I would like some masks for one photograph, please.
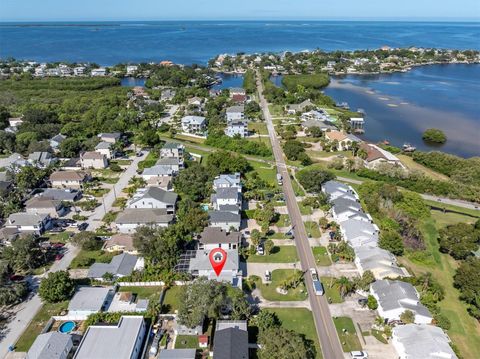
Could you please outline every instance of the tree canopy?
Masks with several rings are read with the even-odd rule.
[[[44,302],[53,303],[63,301],[71,298],[75,290],[75,286],[74,282],[67,271],[59,271],[57,272],[49,273],[47,277],[42,280],[39,289],[39,295]]]

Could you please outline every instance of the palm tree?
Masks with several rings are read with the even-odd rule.
[[[347,294],[353,289],[353,285],[352,283],[347,277],[343,276],[342,277],[336,280],[336,284],[338,285],[340,293],[342,298],[344,298],[346,294]]]

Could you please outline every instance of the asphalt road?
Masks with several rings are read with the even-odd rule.
[[[10,321],[0,331],[0,358],[4,358],[7,355],[9,346],[15,344],[25,329],[42,306],[42,302],[36,292],[40,280],[48,273],[67,269],[72,261],[79,252],[79,248],[69,244],[67,244],[65,253],[62,259],[53,263],[49,271],[43,275],[32,278],[31,283],[33,290],[28,299],[16,306],[9,309],[8,311],[12,317]],[[122,174],[112,190],[107,193],[103,198],[102,205],[96,208],[93,214],[89,216],[87,230],[92,231],[96,229],[102,224],[101,220],[106,212],[110,210],[117,195],[127,186],[129,181],[136,173],[138,167],[138,163],[144,159],[148,154],[148,152],[143,152],[141,157],[136,157],[129,166]]]
[[[294,227],[295,243],[303,271],[308,271],[309,268],[316,268],[315,262],[311,248],[310,248],[307,235],[293,189],[287,167],[283,158],[283,152],[281,148],[273,126],[271,115],[269,111],[267,102],[263,96],[263,85],[260,80],[260,76],[257,75],[257,87],[259,91],[260,103],[266,122],[278,172],[283,176],[283,189],[288,210],[291,220],[292,226]],[[319,341],[324,359],[343,359],[344,355],[330,312],[326,298],[323,296],[317,296],[314,291],[311,278],[308,273],[305,277],[312,311]]]

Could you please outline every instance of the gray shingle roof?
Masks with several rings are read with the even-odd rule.
[[[201,232],[199,242],[205,244],[235,243],[239,243],[241,236],[240,232],[230,232],[228,233],[217,227],[207,227]]]
[[[246,330],[240,329],[240,326],[234,326],[223,329],[218,329],[215,331],[214,348],[214,359],[248,359],[248,333]]]
[[[194,349],[162,349],[159,354],[159,359],[195,359],[196,355],[196,350]]]
[[[109,273],[116,275],[126,276],[131,274],[137,262],[138,257],[127,253],[123,253],[113,257],[110,263],[94,263],[89,269],[88,274],[88,278],[101,278],[104,274]]]
[[[167,214],[165,209],[145,209],[127,208],[121,213],[117,216],[115,223],[118,224],[138,224],[161,223],[170,223],[173,219],[173,215]]]
[[[183,145],[177,142],[168,142],[162,147],[165,149],[176,149],[180,147],[183,147]]]
[[[166,191],[158,187],[153,186],[149,187],[142,193],[135,194],[132,203],[134,203],[143,199],[152,198],[161,202],[173,205],[177,202],[178,195],[173,192]]]
[[[44,220],[49,215],[45,214],[29,214],[22,212],[18,212],[20,213],[14,213],[9,216],[7,221],[8,225],[22,226],[26,226],[37,225]]]
[[[47,333],[41,334],[37,337],[27,353],[27,359],[57,359],[63,358],[65,351],[71,349],[73,343],[70,335],[53,331]]]
[[[236,214],[231,212],[219,211],[209,211],[209,214],[210,222],[215,223],[236,223],[240,224],[241,218],[240,214]]]
[[[189,268],[190,271],[197,270],[212,270],[212,266],[209,258],[210,250],[197,250],[195,257],[190,259]],[[236,270],[240,269],[239,268],[239,261],[238,250],[225,250],[227,257],[222,271]]]
[[[360,203],[341,197],[339,197],[332,201],[331,202],[337,214],[342,213],[349,210],[360,211],[362,208],[360,204]]]
[[[78,191],[68,191],[63,189],[59,189],[50,188],[46,189],[45,190],[45,191],[41,193],[41,197],[48,198],[50,198],[54,200],[65,201],[73,201],[77,200],[80,196],[81,193]]]
[[[243,113],[244,111],[244,107],[243,105],[240,105],[236,106],[232,106],[227,108],[226,113]]]
[[[229,187],[227,188],[217,188],[215,193],[212,196],[212,202],[213,202],[219,199],[233,199],[237,200],[239,199],[239,195],[238,188],[234,187]]]
[[[403,269],[399,268],[396,262],[395,256],[386,250],[373,246],[362,246],[355,248],[356,261],[360,262],[361,266],[364,271],[369,270],[375,270],[379,275],[381,280],[382,278],[395,275],[402,276],[404,275]]]
[[[163,158],[159,159],[156,163],[156,166],[169,165],[169,166],[174,165],[180,165],[181,162],[180,159],[173,157],[165,157],[167,158]]]
[[[68,307],[68,311],[88,311],[99,312],[106,300],[109,294],[110,290],[109,288],[101,287],[91,287],[83,286],[79,287],[77,291],[70,301]]]
[[[144,169],[142,175],[149,176],[171,176],[173,172],[172,168],[168,168],[163,165],[155,165],[155,166],[148,168]]]
[[[96,150],[101,149],[110,149],[112,145],[112,143],[101,141],[103,142],[99,142],[95,147]]]

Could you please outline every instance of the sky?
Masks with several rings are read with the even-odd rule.
[[[326,19],[343,20],[458,20],[480,20],[480,0],[402,0],[398,1],[386,0],[249,0],[234,1],[230,0],[103,0],[83,0],[79,1],[65,0],[0,0],[0,21],[61,21],[170,20],[318,20]]]

